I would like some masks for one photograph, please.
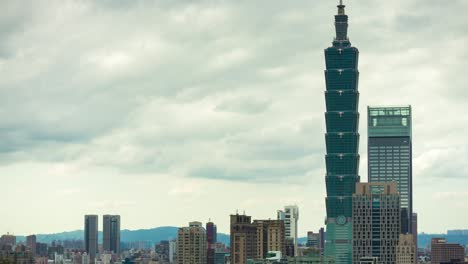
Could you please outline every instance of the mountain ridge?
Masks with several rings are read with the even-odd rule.
[[[170,226],[165,226],[146,229],[131,230],[127,229],[121,230],[121,242],[148,241],[155,244],[163,240],[173,240],[177,239],[177,235],[178,227]],[[74,230],[72,231],[67,231],[58,233],[44,234],[36,234],[37,241],[43,243],[52,243],[53,241],[76,240],[83,240],[84,234],[84,230]],[[437,237],[442,238],[446,238],[448,242],[457,243],[464,245],[468,245],[468,235],[431,234],[421,233],[418,236],[418,248],[426,248],[430,245],[431,239]],[[230,234],[218,233],[218,241],[227,245],[230,245]],[[17,242],[25,242],[25,236],[17,236]],[[306,236],[298,239],[298,243],[305,243],[307,240]],[[102,233],[100,230],[99,235],[99,242],[102,243]]]

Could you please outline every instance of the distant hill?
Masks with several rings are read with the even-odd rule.
[[[159,227],[150,229],[130,230],[121,230],[121,238],[122,242],[143,241],[149,241],[153,243],[158,243],[162,240],[175,240],[177,236],[178,227],[165,226],[167,227]],[[430,246],[431,239],[437,237],[446,238],[448,242],[455,243],[459,243],[463,245],[468,245],[468,235],[456,234],[457,235],[451,234],[450,235],[444,234],[428,234],[422,233],[418,235],[418,248],[425,248]],[[53,241],[62,240],[83,240],[84,234],[84,230],[73,231],[51,234],[37,234],[37,242],[50,243]],[[218,233],[218,241],[228,245],[230,244],[230,238],[228,234]],[[301,244],[305,244],[307,240],[307,237],[302,237],[297,240]],[[25,236],[17,236],[17,242],[25,241]],[[99,239],[102,240],[102,232],[99,232]]]
[[[166,226],[168,227],[159,227],[150,229],[130,230],[121,230],[121,242],[144,241],[150,241],[153,243],[158,243],[162,240],[173,240],[177,239],[177,235],[178,227]],[[84,236],[84,230],[78,230],[74,231],[51,234],[37,234],[37,241],[43,243],[50,243],[54,241],[62,240],[83,240]],[[229,244],[229,235],[218,233],[218,241],[225,244]],[[24,236],[17,236],[17,242],[23,242],[26,240]],[[99,232],[99,239],[102,243],[102,232]]]

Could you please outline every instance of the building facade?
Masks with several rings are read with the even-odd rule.
[[[279,220],[283,220],[285,224],[285,234],[286,238],[289,238],[293,240],[294,248],[294,256],[297,256],[298,242],[298,226],[299,214],[299,210],[298,206],[294,205],[290,205],[292,206],[285,206],[284,210],[278,210],[277,213],[277,219]]]
[[[37,242],[36,245],[36,256],[42,257],[46,257],[48,254],[48,247],[47,243],[43,243]]]
[[[201,222],[191,222],[188,227],[179,228],[178,232],[177,247],[177,264],[207,264],[207,257],[206,255],[207,251],[206,230],[202,226]]]
[[[89,258],[89,262],[91,263],[95,263],[95,259],[98,252],[98,216],[96,215],[85,215],[84,228],[85,232],[84,236],[85,240],[85,249]]]
[[[307,234],[307,239],[306,246],[309,247],[313,247],[319,249],[320,247],[320,235],[319,233],[315,233],[311,231],[310,230]]]
[[[411,106],[399,106],[395,107],[368,107],[368,170],[369,182],[388,182],[395,181],[398,185],[398,190],[401,196],[401,234],[412,233],[412,206],[413,202],[412,183],[412,129]]]
[[[215,260],[215,245],[217,241],[217,226],[211,221],[206,224],[207,244],[207,263],[210,264],[214,264]]]
[[[170,241],[169,244],[169,263],[174,263],[176,259],[177,246],[177,242],[175,241]]]
[[[413,234],[400,234],[399,242],[397,247],[396,248],[396,264],[415,264],[417,259],[417,247],[416,247],[414,239]]]
[[[232,264],[246,264],[248,259],[255,259],[257,255],[257,226],[251,222],[251,216],[235,214],[230,216],[230,255]]]
[[[26,237],[26,245],[29,249],[33,257],[37,256],[36,255],[36,249],[37,241],[36,235],[31,235]]]
[[[414,242],[416,249],[415,259],[415,263],[417,263],[418,257],[418,217],[417,213],[414,213],[413,211],[412,218],[412,223],[411,228],[412,226],[412,232],[411,232],[413,236],[414,240]]]
[[[400,236],[400,196],[397,190],[397,185],[395,182],[387,183],[382,183],[357,183],[355,193],[353,196],[353,263],[359,263],[362,258],[371,257],[378,258],[380,264],[396,264],[396,249]]]
[[[327,193],[326,202],[326,208],[327,212],[326,225],[327,238],[325,244],[325,257],[334,258],[337,264],[352,263],[352,196],[356,184],[360,179],[358,174],[359,164],[359,140],[358,127],[359,119],[358,104],[359,100],[358,83],[359,76],[358,63],[359,52],[357,48],[352,47],[347,35],[348,25],[348,17],[345,13],[345,6],[340,2],[338,13],[335,17],[336,36],[333,42],[333,46],[325,49],[326,67],[325,75],[326,83],[326,111],[325,115],[326,121],[326,188]]]
[[[447,243],[446,239],[442,238],[433,238],[431,242],[431,264],[438,264],[450,262],[455,262],[459,261],[463,262],[465,257],[465,251],[464,247],[459,244],[453,243]]]
[[[103,250],[109,253],[120,254],[120,215],[103,215]]]
[[[257,227],[256,244],[257,252],[253,259],[263,259],[267,257],[268,252],[281,252],[282,255],[286,256],[286,245],[285,228],[285,224],[283,220],[254,220],[253,224]]]
[[[16,236],[12,235],[8,233],[6,234],[1,236],[0,239],[0,245],[3,246],[7,246],[12,247],[16,245]]]
[[[319,230],[320,240],[320,252],[322,256],[323,254],[324,248],[326,237],[325,231],[323,227],[322,226]]]

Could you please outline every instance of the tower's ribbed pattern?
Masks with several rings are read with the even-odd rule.
[[[339,264],[352,262],[352,195],[355,190],[355,186],[359,179],[358,171],[359,167],[359,142],[358,125],[359,121],[358,104],[359,99],[358,84],[359,73],[358,68],[358,49],[352,47],[347,35],[348,25],[348,17],[345,13],[345,7],[341,2],[338,6],[338,13],[335,17],[336,36],[332,47],[325,49],[326,67],[325,75],[326,83],[326,111],[325,115],[326,121],[326,180],[327,196],[326,201],[327,217],[326,221],[327,231],[325,249],[325,256],[332,258]]]

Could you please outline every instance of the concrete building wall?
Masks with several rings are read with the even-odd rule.
[[[413,234],[400,234],[399,242],[397,247],[396,248],[396,264],[412,264],[416,263],[417,255],[417,247],[416,247]]]
[[[362,257],[377,257],[380,264],[394,264],[396,261],[396,247],[398,244],[400,232],[400,196],[397,190],[397,185],[395,182],[389,183],[357,183],[355,193],[353,197],[353,263],[359,263]]]

